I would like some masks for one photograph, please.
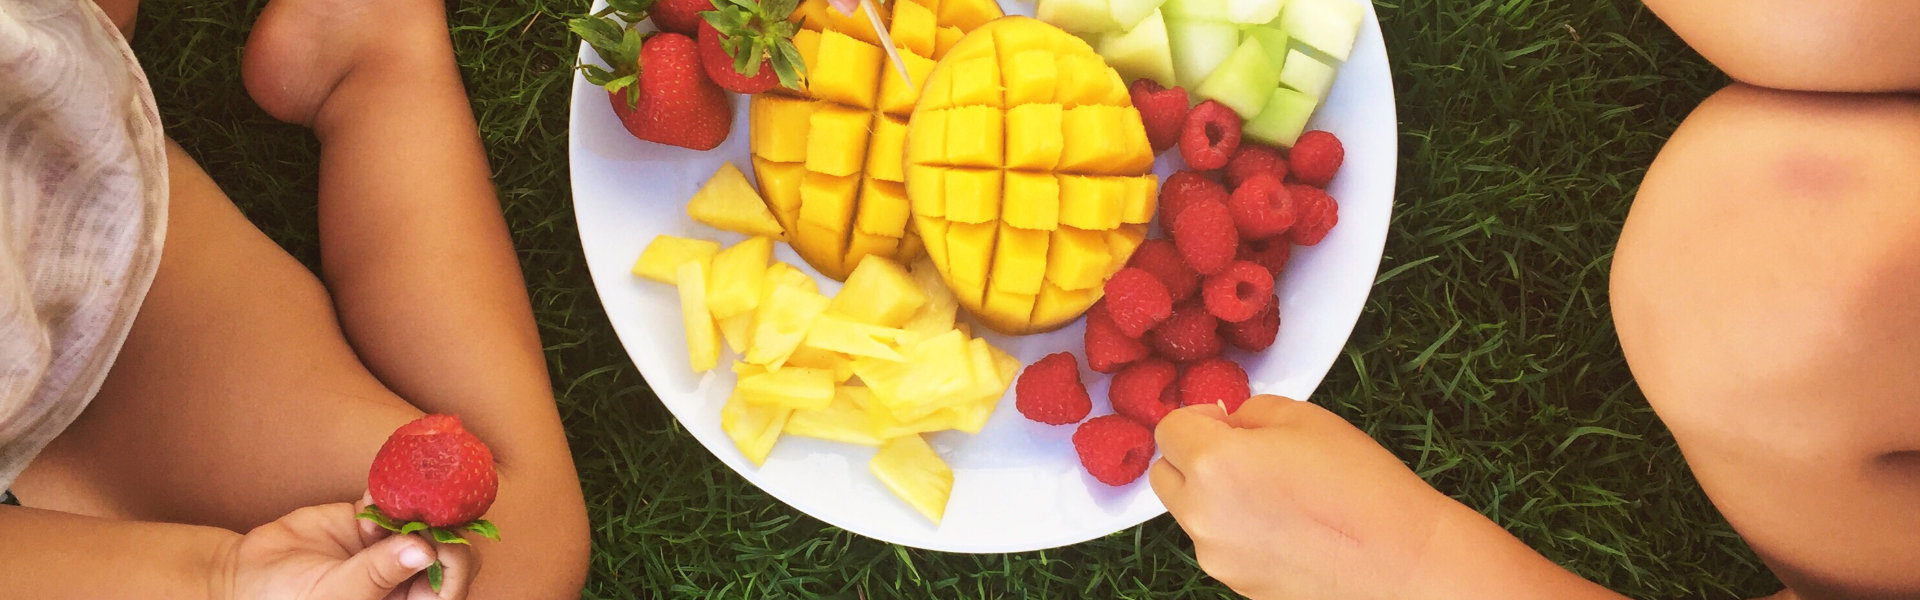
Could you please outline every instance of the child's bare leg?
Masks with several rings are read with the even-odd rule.
[[[1920,92],[1920,63],[1913,59],[1920,50],[1920,38],[1911,31],[1920,18],[1920,4],[1909,0],[1646,0],[1646,4],[1694,49],[1736,79],[1753,85],[1792,90],[1838,92]]]
[[[1920,590],[1920,438],[1920,371],[1912,367],[1920,358],[1920,170],[1920,98],[1790,93],[1736,85],[1709,99],[1681,125],[1650,169],[1633,207],[1614,260],[1611,301],[1623,348],[1640,386],[1681,447],[1700,482],[1722,513],[1791,589],[1803,598],[1915,597]]]

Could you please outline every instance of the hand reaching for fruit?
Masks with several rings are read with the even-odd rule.
[[[255,600],[457,600],[465,597],[477,569],[467,545],[433,543],[414,536],[394,535],[367,522],[354,519],[355,510],[371,502],[364,498],[358,506],[342,503],[303,508],[243,535],[229,557],[231,580],[224,589],[227,598]],[[415,576],[431,564],[443,565],[444,577],[438,594],[427,579]]]

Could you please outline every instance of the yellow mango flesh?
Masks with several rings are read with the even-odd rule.
[[[755,172],[763,197],[797,252],[823,275],[844,280],[865,256],[875,255],[909,263],[922,246],[911,238],[905,155],[914,151],[908,144],[906,120],[928,87],[924,84],[939,60],[963,33],[1002,15],[994,0],[904,0],[874,4],[914,82],[907,86],[886,58],[864,8],[849,17],[831,8],[826,0],[804,0],[791,18],[804,28],[793,40],[807,68],[808,80],[803,92],[782,89],[753,96],[749,109],[749,139]]]
[[[1072,321],[1099,299],[1104,281],[1126,263],[1156,209],[1157,181],[1150,172],[1154,157],[1123,81],[1085,42],[1050,25],[1020,16],[988,21],[953,44],[928,75],[925,89],[908,123],[904,188],[931,260],[962,305],[992,329],[1013,335],[1048,331]],[[967,23],[976,18],[955,7],[954,22]]]

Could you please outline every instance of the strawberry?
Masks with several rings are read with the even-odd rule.
[[[480,519],[496,499],[498,484],[492,453],[482,441],[464,429],[458,416],[427,415],[397,428],[375,455],[368,477],[368,490],[373,502],[357,516],[398,534],[425,532],[440,543],[468,543],[454,530],[465,529],[498,542],[498,531],[490,522]],[[438,592],[442,571],[437,562],[427,570],[431,586]]]
[[[698,40],[703,67],[709,77],[721,87],[729,91],[746,94],[760,93],[772,89],[776,85],[797,90],[806,65],[790,40],[799,27],[787,20],[797,5],[796,0],[732,0],[713,10],[702,13],[698,29]]]
[[[717,9],[712,0],[658,0],[645,10],[647,15],[661,31],[681,34],[690,37],[696,36],[698,25],[701,20],[701,13]]]
[[[631,134],[640,139],[699,150],[713,149],[728,137],[734,113],[726,95],[703,71],[696,42],[687,36],[673,33],[640,34],[627,24],[632,22],[632,14],[615,11],[609,15],[574,19],[569,27],[592,47],[611,68],[586,63],[579,66],[588,81],[607,89],[614,111]]]

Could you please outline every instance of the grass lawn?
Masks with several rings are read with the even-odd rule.
[[[1395,215],[1378,284],[1343,357],[1313,399],[1360,424],[1442,490],[1487,514],[1560,564],[1638,598],[1737,597],[1771,592],[1778,586],[1703,496],[1667,432],[1648,409],[1621,356],[1605,304],[1611,250],[1642,172],[1679,119],[1725,79],[1632,0],[1383,0],[1378,2],[1399,97],[1401,160]],[[583,2],[462,1],[454,17],[454,38],[530,286],[560,404],[590,504],[595,550],[586,597],[1214,597],[1228,593],[1198,570],[1185,537],[1169,517],[1075,547],[1012,555],[948,555],[893,547],[826,526],[760,493],[709,455],[660,407],[614,337],[588,278],[571,212],[565,142],[572,42],[563,23]],[[302,129],[276,124],[251,104],[238,79],[241,45],[260,0],[249,2],[147,2],[134,44],[152,79],[170,133],[195,155],[260,226],[310,264],[315,260],[315,142]]]

